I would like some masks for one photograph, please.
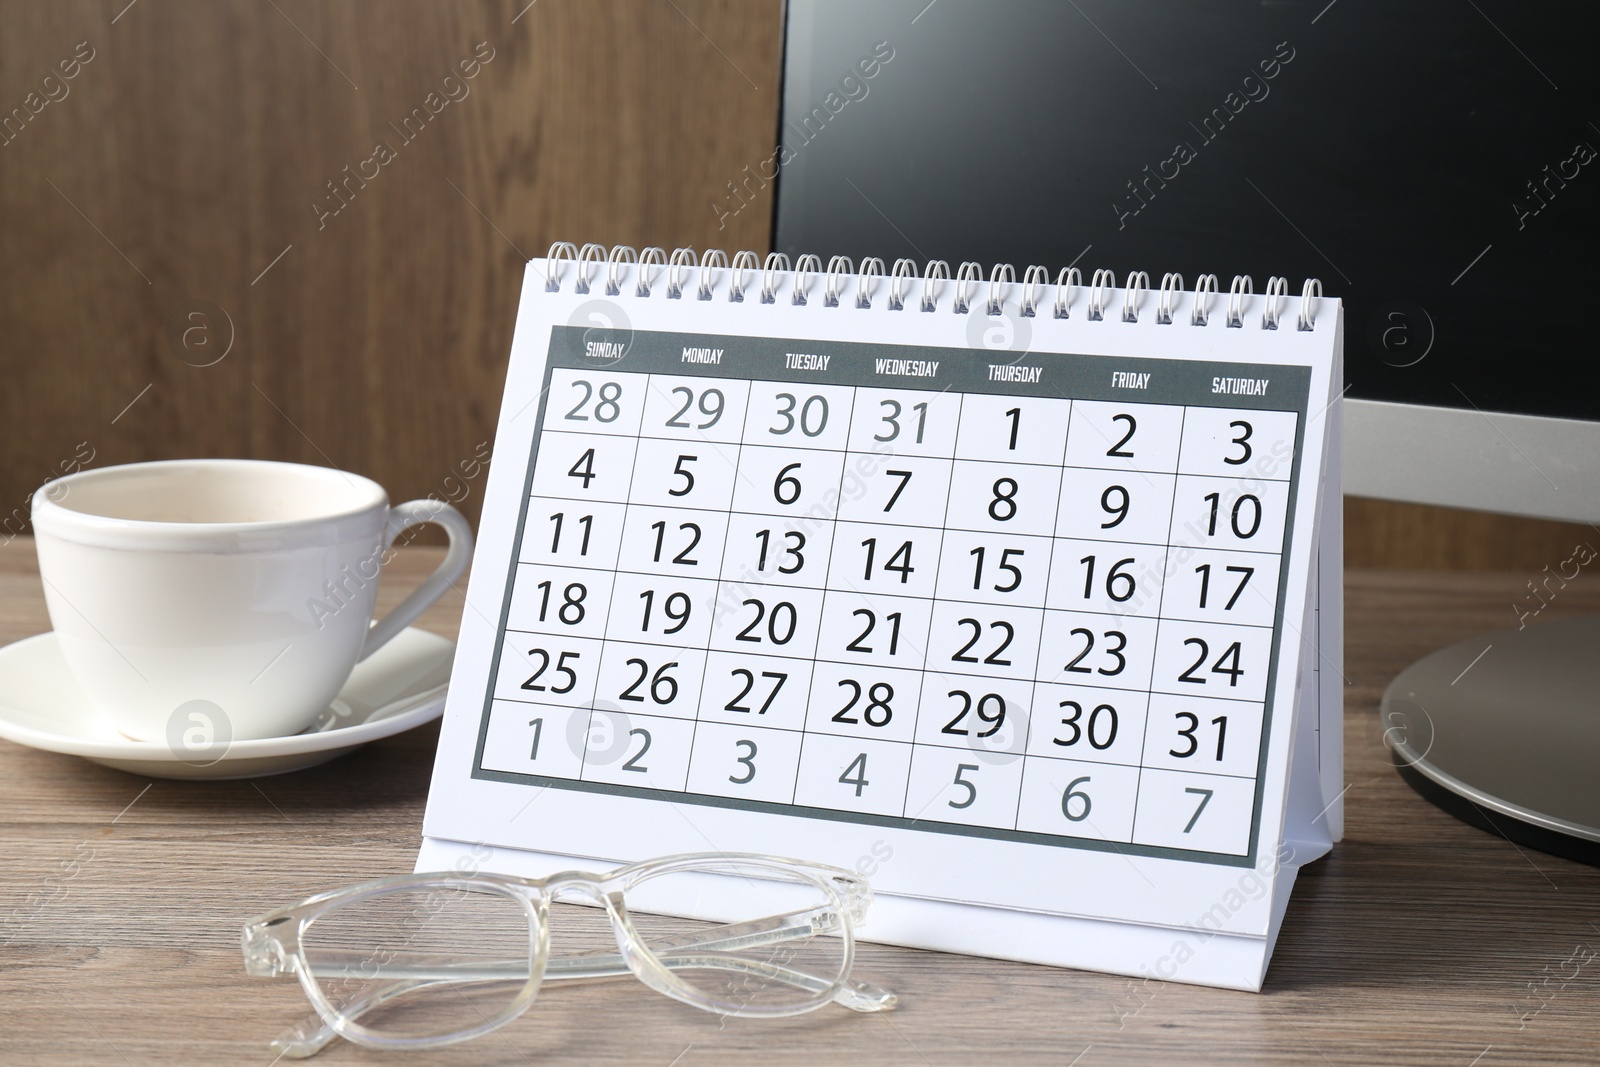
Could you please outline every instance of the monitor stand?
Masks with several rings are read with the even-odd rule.
[[[1403,776],[1419,793],[1460,819],[1519,844],[1600,867],[1600,617],[1585,617],[1483,635],[1433,653],[1406,668],[1387,689],[1380,708],[1385,740]]]

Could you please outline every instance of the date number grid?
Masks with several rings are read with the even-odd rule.
[[[481,768],[535,779],[898,820],[906,826],[1236,856],[1250,852],[1299,413],[1284,411],[553,366],[549,374],[480,759]]]

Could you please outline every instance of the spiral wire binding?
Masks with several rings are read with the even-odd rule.
[[[948,263],[942,260],[932,260],[927,265],[921,301],[921,311],[930,313],[937,311],[938,294],[942,287],[942,282],[950,278]]]
[[[1265,291],[1266,305],[1262,320],[1262,329],[1277,330],[1282,304],[1287,294],[1287,279],[1281,276],[1271,276]]]
[[[747,282],[747,274],[760,269],[760,262],[753,251],[744,250],[735,254],[732,263],[730,277],[729,300],[742,303]]]
[[[565,262],[570,261],[576,262],[577,248],[572,242],[556,242],[549,247],[547,258],[546,292],[560,292],[560,279],[565,271]]]
[[[1302,303],[1298,323],[1298,330],[1308,332],[1314,330],[1314,311],[1316,304],[1319,304],[1322,296],[1322,285],[1319,279],[1309,278],[1304,281],[1301,299]]]
[[[1115,274],[1111,271],[1106,269],[1097,269],[1092,279],[1089,292],[1088,317],[1090,321],[1102,321],[1108,290],[1116,286]]]
[[[1206,326],[1209,321],[1209,313],[1214,299],[1220,291],[1217,275],[1208,273],[1200,276],[1197,280],[1195,292],[1195,304],[1191,316],[1191,325]]]
[[[813,254],[802,254],[796,262],[794,273],[794,291],[792,301],[795,305],[806,305],[812,275],[822,270],[821,258]]]
[[[782,253],[774,252],[767,255],[763,268],[763,283],[760,295],[760,302],[764,304],[772,304],[776,302],[777,275],[790,272],[790,262],[788,256]]]
[[[890,310],[903,310],[905,294],[904,290],[905,282],[916,277],[917,271],[915,262],[907,258],[900,258],[895,261],[891,277],[890,288],[888,301]]]
[[[955,303],[954,310],[958,313],[964,314],[969,311],[973,292],[982,279],[982,265],[972,261],[965,261],[960,266],[955,279]]]
[[[1035,317],[1038,299],[1042,294],[1044,286],[1048,283],[1048,271],[1041,265],[1033,265],[1028,267],[1023,279],[1019,308],[1019,314],[1024,317]]]
[[[986,311],[990,317],[1002,315],[1006,295],[1015,283],[1015,271],[1011,263],[995,264],[991,271]]]
[[[1144,294],[1149,291],[1150,281],[1148,272],[1138,271],[1129,275],[1124,292],[1124,302],[1121,321],[1132,323],[1138,323],[1138,312],[1143,300]]]
[[[1070,318],[1070,308],[1075,289],[1083,283],[1080,271],[1074,267],[1062,269],[1057,279],[1057,295],[1054,307],[1054,317],[1061,319]]]
[[[772,252],[763,259],[747,249],[729,256],[716,248],[698,254],[690,247],[678,247],[669,256],[662,247],[605,246],[595,243],[555,242],[546,254],[546,292],[559,292],[570,269],[575,293],[587,295],[604,268],[604,294],[619,296],[627,268],[636,268],[635,296],[648,298],[664,272],[667,299],[681,299],[692,277],[696,301],[715,300],[724,274],[727,278],[727,301],[744,302],[753,277],[760,275],[759,303],[774,304],[787,280],[792,305],[807,305],[814,276],[823,275],[823,305],[838,308],[849,276],[855,275],[854,308],[871,309],[882,278],[888,277],[887,309],[905,311],[918,270],[914,260],[899,257],[888,272],[881,257],[864,257],[858,272],[849,257],[836,255],[824,266],[818,255],[801,255],[793,264],[784,253]],[[1019,285],[1013,264],[995,264],[989,272],[983,313],[993,318],[1004,315],[1015,290],[1017,315],[1034,318],[1051,282],[1046,267],[1027,266]],[[949,310],[968,315],[979,286],[985,281],[981,263],[964,261],[953,275],[946,260],[930,260],[921,273],[920,311],[938,312],[947,282],[953,296]],[[1055,319],[1070,319],[1078,290],[1085,287],[1080,269],[1070,266],[1057,273],[1050,310]],[[1119,319],[1135,325],[1152,286],[1149,273],[1135,270],[1126,277]],[[1171,326],[1186,285],[1181,273],[1165,273],[1156,298],[1154,323]],[[1114,272],[1098,268],[1087,285],[1086,319],[1102,322],[1116,281]],[[1189,324],[1206,327],[1221,285],[1216,274],[1201,274],[1195,282]],[[1288,280],[1274,275],[1266,283],[1260,329],[1278,330],[1289,294]],[[1245,309],[1253,299],[1253,282],[1249,275],[1234,276],[1228,292],[1224,326],[1243,329]],[[1300,332],[1313,332],[1324,288],[1318,278],[1304,280],[1295,327]]]
[[[640,272],[636,290],[637,297],[650,297],[656,279],[660,276],[662,268],[666,267],[667,259],[663,248],[650,246],[639,253]]]
[[[639,263],[638,254],[632,246],[618,245],[611,249],[607,262],[607,278],[605,292],[608,296],[620,296],[619,268]]]
[[[1172,314],[1174,303],[1178,293],[1182,290],[1184,284],[1182,275],[1178,273],[1168,273],[1164,274],[1157,305],[1156,314],[1156,323],[1169,326],[1172,322]]]
[[[858,275],[856,307],[866,309],[871,307],[871,297],[876,288],[877,280],[883,276],[885,266],[881,258],[875,257],[863,258]]]
[[[697,293],[697,299],[704,301],[711,300],[714,286],[718,275],[710,272],[726,270],[729,265],[728,256],[721,250],[708,250],[701,260]]]
[[[575,291],[581,294],[587,294],[590,290],[590,283],[607,256],[607,249],[602,245],[591,242],[583,245],[579,253]]]
[[[843,275],[854,273],[854,268],[850,258],[842,255],[836,255],[830,258],[825,278],[824,293],[824,305],[830,307],[838,306],[839,285]]]
[[[1243,328],[1243,308],[1246,302],[1246,298],[1252,294],[1253,281],[1249,275],[1235,276],[1230,290],[1225,323],[1228,328]]]
[[[666,295],[668,299],[680,299],[682,294],[685,270],[696,265],[696,258],[694,250],[688,247],[681,247],[674,250],[668,262]]]

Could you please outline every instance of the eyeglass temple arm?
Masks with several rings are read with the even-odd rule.
[[[721,957],[675,955],[662,960],[671,969],[715,969],[751,973],[815,992],[828,986],[830,981],[792,969]],[[272,1042],[271,1047],[287,1058],[304,1058],[314,1055],[339,1036],[336,1030],[319,1016],[314,1014]],[[899,999],[895,994],[872,983],[848,978],[833,998],[834,1002],[858,1012],[875,1012],[893,1008]],[[391,999],[430,985],[474,980],[464,975],[454,975],[447,978],[416,978],[396,982],[380,992],[352,1003],[342,1011],[347,1018],[354,1020]],[[601,966],[568,969],[563,973],[545,973],[548,979],[590,979],[630,976],[632,972],[623,964],[604,966],[609,958],[593,961]],[[504,973],[480,972],[483,980],[504,977]]]
[[[701,956],[677,950],[657,957],[670,969],[713,969],[755,974],[812,992],[818,992],[834,984],[834,980],[823,978],[801,970],[774,964],[721,956]],[[576,980],[611,977],[632,973],[619,954],[602,957],[555,960],[548,965],[545,975],[546,980]],[[835,1003],[858,1012],[872,1012],[890,1009],[897,1005],[898,997],[893,992],[865,980],[846,978],[832,998]],[[701,950],[716,951],[715,945],[702,945]]]
[[[810,931],[794,927],[767,928],[763,922],[722,927],[714,939],[689,941],[671,947],[670,954],[657,957],[670,969],[711,969],[753,973],[813,992],[829,987],[833,981],[793,968],[732,957],[694,955],[685,950],[725,951],[788,940]],[[349,1005],[342,1013],[352,1020],[393,998],[432,984],[484,980],[504,980],[526,967],[520,960],[496,966],[436,968],[413,974]],[[633,973],[620,953],[601,956],[556,959],[548,963],[543,977],[548,980],[582,980],[629,976]],[[272,1042],[272,1047],[287,1058],[304,1058],[316,1054],[339,1034],[318,1015],[313,1015]],[[871,982],[847,978],[833,998],[834,1002],[859,1013],[892,1009],[898,1001],[897,995]]]
[[[723,925],[709,937],[694,936],[672,941],[657,941],[651,949],[669,968],[686,969],[691,967],[745,971],[757,970],[766,976],[815,993],[835,983],[795,968],[722,957],[706,957],[684,954],[696,952],[730,952],[811,936],[819,932],[812,910],[745,923]],[[544,977],[555,980],[577,980],[631,973],[621,954],[559,958],[549,962]],[[854,1011],[871,1012],[893,1008],[899,999],[892,991],[863,980],[846,978],[832,1000]]]
[[[662,960],[667,967],[675,969],[715,969],[751,973],[815,992],[831,984],[828,980],[789,968],[715,956],[673,955]],[[397,981],[381,991],[348,1005],[342,1013],[352,1021],[391,999],[430,985],[502,978],[513,967],[522,968],[520,961],[497,972],[493,969],[476,972],[477,978],[464,974]],[[273,1049],[288,1058],[307,1058],[322,1050],[339,1035],[331,1025],[313,1013],[297,1027],[281,1035],[270,1044]],[[865,980],[847,979],[832,1000],[857,1012],[873,1012],[894,1008],[898,997],[893,993]],[[556,963],[579,963],[588,964],[546,972],[546,979],[594,979],[627,976],[633,974],[619,956],[580,961],[552,961]]]

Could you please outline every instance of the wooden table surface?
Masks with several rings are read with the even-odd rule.
[[[1263,994],[1247,994],[865,944],[858,967],[902,994],[899,1011],[866,1017],[830,1007],[804,1017],[774,1021],[719,1020],[623,980],[547,990],[527,1014],[495,1035],[428,1055],[383,1054],[338,1041],[318,1057],[320,1062],[676,1065],[778,1063],[902,1064],[1047,1063],[1056,1064],[1229,1063],[1490,1065],[1599,1062],[1600,870],[1520,848],[1452,819],[1413,794],[1387,762],[1376,710],[1383,686],[1416,656],[1475,632],[1509,625],[1529,575],[1362,572],[1348,576],[1347,839],[1300,876]],[[247,978],[238,946],[241,921],[271,907],[356,880],[412,869],[438,728],[433,725],[377,743],[327,765],[286,776],[226,783],[151,780],[0,741],[0,1063],[273,1063],[267,1042],[310,1011],[295,981]],[[0,543],[0,644],[48,628],[30,541]],[[392,604],[436,560],[438,549],[410,548],[390,568],[381,601]],[[1537,619],[1600,611],[1600,588],[1577,579]],[[453,635],[462,603],[452,597],[425,616],[425,627]]]

